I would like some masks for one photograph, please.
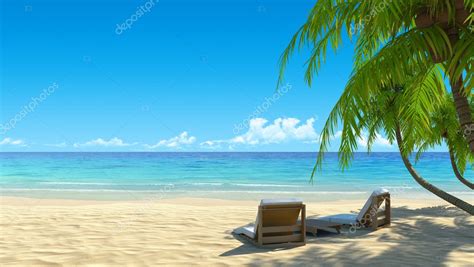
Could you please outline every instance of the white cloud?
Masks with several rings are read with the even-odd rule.
[[[315,119],[313,118],[308,119],[304,124],[300,124],[300,120],[295,118],[278,118],[274,120],[272,124],[268,124],[268,120],[261,118],[256,118],[249,121],[249,128],[246,133],[227,140],[212,140],[203,142],[200,144],[202,147],[211,149],[220,148],[222,144],[227,144],[231,145],[239,144],[248,145],[271,144],[277,144],[290,141],[301,141],[306,143],[311,142],[309,143],[317,142],[319,137],[313,126]]]
[[[19,139],[15,140],[10,138],[4,138],[1,142],[0,140],[0,145],[4,145],[21,146],[26,146],[25,142],[23,140]]]
[[[306,123],[299,126],[300,120],[293,118],[279,118],[274,120],[272,124],[267,125],[268,120],[261,118],[255,118],[250,121],[249,125],[249,129],[245,134],[235,137],[230,141],[233,143],[247,144],[251,145],[262,144],[280,143],[293,140],[296,140],[308,142],[315,142],[319,137],[313,126],[315,119],[313,118],[306,120]]]
[[[87,143],[76,143],[75,142],[74,147],[94,146],[109,147],[123,147],[135,145],[137,143],[131,143],[133,144],[126,143],[121,139],[115,137],[107,141],[101,138],[100,138],[86,142]]]
[[[217,144],[217,141],[206,141],[199,144],[202,146],[213,146]]]
[[[223,147],[220,145],[227,144],[231,141],[227,140],[210,140],[208,141],[202,142],[201,141],[200,146],[206,149],[217,149]],[[231,148],[230,144],[229,146],[229,150]]]
[[[381,146],[389,147],[393,147],[394,145],[390,143],[390,141],[389,140],[385,138],[380,135],[377,135],[377,137],[375,141],[375,144]]]
[[[200,143],[201,148],[214,150],[225,148],[232,149],[239,145],[253,145],[278,144],[291,141],[299,141],[305,143],[318,143],[320,137],[314,128],[315,119],[311,118],[302,123],[299,119],[293,118],[277,118],[270,125],[267,120],[263,118],[255,118],[250,121],[248,131],[244,134],[236,136],[230,139],[218,140],[211,140]],[[372,145],[376,148],[393,148],[393,146],[388,139],[379,134],[378,133]],[[361,137],[357,141],[360,147],[367,147],[367,133],[363,133]],[[338,130],[331,138],[331,140],[340,140],[343,131]]]
[[[161,140],[157,143],[153,145],[147,145],[149,144],[144,145],[146,148],[151,149],[155,149],[160,147],[177,148],[181,147],[183,145],[188,145],[192,144],[196,141],[196,137],[192,136],[189,135],[188,132],[184,131],[180,135],[173,137],[169,139]]]

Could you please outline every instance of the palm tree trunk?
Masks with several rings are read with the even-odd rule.
[[[449,151],[451,164],[453,169],[453,171],[458,179],[464,184],[469,187],[469,188],[474,190],[474,184],[469,181],[463,177],[458,168],[456,163],[453,151],[451,147],[449,147]]]
[[[424,188],[442,199],[459,208],[465,211],[471,215],[474,215],[474,206],[442,190],[431,184],[419,175],[412,165],[407,156],[404,155],[403,150],[403,141],[401,131],[399,126],[397,124],[396,133],[396,138],[402,159],[405,166],[416,182]]]
[[[461,127],[461,129],[470,147],[471,153],[474,153],[474,125],[470,108],[467,96],[464,95],[462,83],[463,84],[462,78],[460,78],[456,81],[450,80],[452,92],[453,94],[456,110]]]
[[[449,76],[449,80],[456,110],[458,118],[460,124],[460,128],[466,140],[469,145],[471,151],[474,155],[474,125],[473,121],[470,107],[467,96],[464,91],[463,85],[463,81],[462,74],[458,79],[454,78],[452,72]],[[459,40],[459,33],[457,27],[453,27],[445,30],[449,38],[450,42],[453,48]],[[460,63],[456,61],[457,65]]]

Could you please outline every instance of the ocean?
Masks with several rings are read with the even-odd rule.
[[[190,153],[0,153],[0,195],[5,196],[44,198],[114,200],[129,200],[158,199],[181,197],[199,197],[225,199],[244,199],[249,200],[280,197],[300,197],[308,201],[357,199],[366,197],[374,188],[383,187],[391,191],[393,196],[422,199],[435,197],[417,184],[406,170],[398,153],[356,153],[351,167],[342,172],[338,166],[337,153],[327,153],[322,172],[316,173],[313,182],[309,182],[317,153],[262,153]],[[474,199],[474,193],[456,179],[452,171],[448,153],[425,153],[416,167],[420,174],[433,184],[470,202]],[[469,179],[473,180],[474,172],[470,166],[464,175]]]

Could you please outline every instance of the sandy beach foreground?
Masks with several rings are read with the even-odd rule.
[[[258,202],[250,201],[233,201],[209,199],[172,199],[149,202],[120,202],[30,199],[22,198],[2,197],[1,202],[1,215],[0,264],[22,266],[28,265],[67,266],[88,265],[92,266],[107,265],[117,266],[182,265],[223,266],[254,265],[351,266],[357,265],[412,266],[474,266],[474,218],[455,208],[443,206],[442,202],[434,200],[420,200],[392,199],[393,226],[373,232],[364,230],[338,235],[327,234],[316,237],[308,236],[307,246],[285,250],[273,250],[259,249],[232,236],[231,229],[254,221]],[[306,203],[308,215],[329,214],[359,210],[365,200],[310,203]]]

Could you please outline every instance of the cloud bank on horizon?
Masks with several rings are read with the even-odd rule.
[[[15,139],[9,138],[7,137],[0,141],[0,146],[25,146],[25,142],[23,140],[19,139]]]
[[[258,147],[263,149],[269,145],[277,146],[283,144],[292,143],[315,144],[319,143],[320,136],[314,127],[315,118],[310,118],[303,122],[299,119],[295,118],[283,118],[279,117],[271,122],[267,119],[263,118],[255,118],[250,120],[246,133],[222,139],[205,140],[198,142],[198,138],[185,131],[176,136],[160,140],[153,144],[149,144],[137,141],[131,142],[118,137],[113,137],[109,139],[100,137],[95,139],[83,142],[77,142],[70,144],[63,142],[52,144],[44,144],[43,147],[50,147],[59,148],[65,151],[116,151],[117,149],[121,151],[243,151]],[[0,143],[0,147],[4,148],[19,147],[23,147],[27,148],[30,144],[21,139],[4,138]],[[378,135],[374,143],[374,149],[380,148],[385,150],[389,150],[394,148],[390,141],[381,135]],[[358,141],[359,148],[362,150],[367,148],[367,137],[365,133]],[[342,131],[338,131],[333,138],[334,144],[331,150],[336,151]]]
[[[294,141],[309,143],[317,143],[319,136],[313,126],[315,119],[313,118],[308,119],[305,123],[300,125],[300,120],[295,118],[277,118],[270,124],[268,124],[268,120],[263,118],[255,118],[250,120],[247,132],[241,135],[238,135],[229,139],[219,140],[209,140],[200,143],[200,146],[206,149],[221,149],[225,144],[229,149],[233,149],[237,145],[256,146],[260,145],[277,144]]]
[[[175,148],[179,149],[183,147],[183,146],[187,146],[192,144],[196,141],[196,137],[192,136],[189,135],[188,132],[184,131],[179,135],[165,140],[161,140],[157,143],[153,145],[145,144],[144,143],[144,147],[151,150],[156,149],[162,147],[171,148]]]

